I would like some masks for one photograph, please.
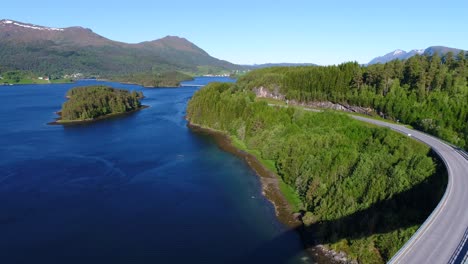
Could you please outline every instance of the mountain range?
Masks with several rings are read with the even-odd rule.
[[[44,74],[61,76],[65,74],[81,73],[87,76],[99,76],[122,75],[140,72],[171,71],[179,71],[197,73],[203,72],[207,73],[239,69],[240,66],[215,58],[186,39],[174,36],[168,36],[161,39],[132,44],[110,40],[95,33],[90,29],[79,27],[58,28],[46,27],[10,20],[0,20],[0,67],[7,69],[24,70]]]
[[[56,28],[42,26],[4,19],[0,23],[0,70],[20,70],[33,72],[37,74],[58,77],[80,73],[80,76],[91,76],[102,77],[125,76],[143,73],[153,74],[163,72],[182,72],[194,74],[216,74],[222,72],[230,72],[236,70],[249,70],[259,68],[278,66],[294,66],[315,65],[303,63],[298,64],[286,63],[251,65],[236,65],[229,62],[212,57],[205,51],[184,38],[173,36],[167,36],[160,39],[133,44],[115,41],[96,34],[90,29],[79,27]],[[433,46],[423,50],[412,50],[408,52],[401,50],[396,50],[380,57],[375,58],[367,64],[384,63],[395,59],[404,60],[416,55],[432,55],[436,53],[442,56],[449,52],[456,54],[463,50],[439,46]]]
[[[455,55],[464,50],[459,49],[446,47],[442,46],[432,46],[425,49],[415,49],[408,52],[398,49],[382,56],[373,59],[367,64],[370,65],[380,63],[385,63],[394,60],[398,59],[400,60],[404,60],[416,55],[427,55],[431,56],[436,53],[443,56],[449,52],[451,52]]]

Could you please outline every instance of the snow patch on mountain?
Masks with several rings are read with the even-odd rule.
[[[46,31],[64,31],[64,29],[59,28],[55,28],[45,27],[33,25],[24,24],[9,20],[2,20],[0,23],[4,25],[13,25],[21,27],[26,28],[37,30]]]

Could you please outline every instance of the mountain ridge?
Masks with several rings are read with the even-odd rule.
[[[208,53],[185,38],[173,36],[169,36],[159,39],[132,44],[109,39],[94,32],[90,29],[77,26],[62,28],[47,27],[33,24],[25,23],[9,19],[1,19],[0,24],[0,65],[8,69],[33,71],[38,73],[59,76],[79,72],[89,76],[103,76],[129,74],[138,72],[173,71],[196,72],[205,67],[209,71],[231,71],[242,67],[232,63],[212,57]]]
[[[367,65],[370,65],[380,63],[385,63],[394,60],[398,59],[400,60],[404,60],[416,55],[426,55],[431,56],[437,53],[441,56],[443,56],[449,52],[451,52],[455,55],[464,50],[460,49],[447,47],[443,46],[431,46],[425,49],[414,49],[408,52],[400,49],[395,50],[386,54],[382,56],[377,57],[371,60]]]

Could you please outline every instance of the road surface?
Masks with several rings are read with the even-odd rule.
[[[407,128],[403,126],[358,116],[350,115],[355,119],[381,126],[388,127],[396,131],[412,137],[430,146],[441,158],[445,163],[448,173],[448,183],[446,191],[442,199],[436,208],[415,234],[411,238],[388,263],[436,263],[467,263],[468,237],[468,155],[455,147],[451,146],[436,138],[418,131]]]

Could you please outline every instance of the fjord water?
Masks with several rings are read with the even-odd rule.
[[[194,132],[187,128],[184,116],[187,102],[199,87],[145,89],[137,85],[92,81],[81,81],[72,84],[0,86],[0,263],[253,263],[301,263],[305,259],[298,235],[278,222],[272,205],[262,196],[260,183],[254,172],[240,159],[219,149],[210,136]],[[88,124],[68,126],[46,125],[57,116],[53,113],[61,108],[66,91],[74,86],[101,84],[132,90],[142,90],[146,97],[142,103],[151,107],[132,114]],[[204,84],[212,80],[231,81],[227,78],[198,78],[190,84]]]

